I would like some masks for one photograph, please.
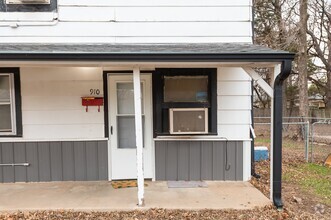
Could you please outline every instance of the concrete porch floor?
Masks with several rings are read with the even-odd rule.
[[[137,188],[114,189],[109,182],[52,182],[50,183],[28,183],[0,184],[0,212],[8,211],[45,210],[73,210],[96,211],[131,210],[137,209]],[[208,188],[167,188],[167,182],[153,182],[147,181],[148,186],[145,189],[145,207],[139,209],[157,208],[176,209],[249,209],[258,206],[262,206],[271,204],[270,200],[248,182],[207,182]]]

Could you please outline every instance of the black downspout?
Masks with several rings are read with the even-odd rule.
[[[281,191],[282,187],[282,128],[282,89],[284,80],[290,75],[291,71],[292,60],[284,60],[282,63],[282,68],[280,74],[276,78],[274,84],[274,94],[273,117],[273,184],[272,182],[273,190],[272,192],[274,205],[280,210],[283,206]]]

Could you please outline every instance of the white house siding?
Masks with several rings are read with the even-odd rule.
[[[231,42],[252,43],[252,0],[246,0],[164,0],[97,0],[58,0],[58,10],[54,12],[40,12],[36,13],[16,12],[0,12],[0,42],[67,42],[88,43],[158,43],[198,42],[202,43],[219,42]],[[14,26],[17,22],[18,27]]]
[[[102,73],[102,68],[75,67],[71,68],[57,67],[47,68],[21,67],[21,89],[22,99],[23,139],[48,140],[57,139],[61,140],[70,139],[93,139],[104,138],[104,121],[103,106],[98,113],[97,107],[89,107],[87,113],[81,103],[81,97],[90,95],[90,89],[99,89],[101,93],[100,96],[103,96]]]
[[[222,67],[218,69],[218,86],[217,90],[218,102],[218,135],[230,139],[250,139],[249,131],[250,131],[249,127],[251,123],[251,79],[245,72],[242,68],[238,67]]]

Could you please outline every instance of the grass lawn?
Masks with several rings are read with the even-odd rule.
[[[320,219],[324,219],[327,216],[331,216],[331,168],[326,167],[322,164],[326,158],[331,152],[331,145],[322,145],[314,144],[314,163],[306,163],[304,156],[304,142],[288,139],[283,139],[283,185],[282,189],[283,193],[283,200],[286,208],[294,212],[310,214],[316,216]],[[260,162],[256,162],[256,172],[261,175],[261,179],[252,179],[252,183],[267,196],[269,195],[270,161],[262,161]],[[270,147],[270,140],[265,138],[257,138],[255,141],[255,146],[266,146]]]

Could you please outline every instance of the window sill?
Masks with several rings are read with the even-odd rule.
[[[51,22],[57,19],[58,17],[58,13],[56,12],[0,12],[0,21],[3,22]]]
[[[22,138],[22,135],[14,134],[1,134],[0,137],[0,139],[7,138]]]
[[[154,138],[154,141],[252,141],[252,139],[228,139],[224,137],[218,136],[212,135],[214,136],[159,136],[156,138]]]

